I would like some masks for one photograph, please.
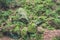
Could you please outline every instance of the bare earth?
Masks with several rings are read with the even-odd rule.
[[[51,39],[57,36],[60,36],[60,30],[52,30],[54,31],[50,30],[46,30],[44,33],[44,38],[43,36],[44,40],[53,40]]]

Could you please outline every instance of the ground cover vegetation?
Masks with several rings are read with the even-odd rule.
[[[43,34],[45,30],[45,29],[50,30],[55,30],[60,29],[60,0],[0,0],[0,37],[1,37],[5,36],[3,35],[8,36],[15,39],[16,38],[17,39],[22,38],[22,40],[43,40]],[[40,28],[43,28],[41,30],[37,30]]]

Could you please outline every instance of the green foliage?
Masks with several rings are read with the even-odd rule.
[[[3,35],[1,31],[0,33],[0,37],[3,37]]]
[[[28,26],[28,32],[32,33],[36,33],[36,27],[34,23],[30,23]]]
[[[5,9],[9,8],[10,9],[3,11],[4,10],[0,10],[0,26],[4,28],[1,28],[4,30],[1,30],[5,32],[7,30],[11,31],[9,32],[14,32],[22,36],[21,38],[25,38],[23,39],[26,40],[32,39],[31,40],[35,38],[36,40],[40,40],[42,36],[40,35],[42,34],[38,34],[37,36],[36,32],[37,34],[37,28],[38,26],[43,27],[43,29],[53,30],[56,29],[60,29],[60,1],[58,0],[56,0],[56,2],[52,0],[16,0],[18,1],[14,0],[0,0],[0,8]],[[12,27],[10,26],[13,25]],[[19,9],[19,7],[20,7],[20,8]],[[26,29],[27,28],[29,29]],[[28,38],[29,39],[27,39],[27,38]]]
[[[14,30],[14,32],[18,32],[19,31],[20,33],[20,27],[18,26],[16,26]]]
[[[24,37],[27,35],[27,28],[25,26],[21,31],[21,36]]]
[[[54,40],[60,40],[60,37],[56,37],[54,38],[52,39]]]
[[[37,34],[36,39],[37,40],[43,40],[43,34]]]

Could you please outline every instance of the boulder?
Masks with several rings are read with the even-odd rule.
[[[27,13],[25,10],[26,9],[20,8],[15,12],[17,13],[19,17],[19,21],[24,22],[22,23],[28,24],[28,20]]]

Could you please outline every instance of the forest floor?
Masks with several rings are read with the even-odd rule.
[[[27,31],[31,33],[30,31],[32,31],[33,30],[33,32],[35,31],[35,28],[38,30],[34,34],[36,34],[36,33],[42,33],[43,34],[43,40],[53,40],[53,38],[55,38],[55,37],[60,37],[60,30],[59,29],[60,29],[60,24],[59,23],[60,23],[60,4],[59,3],[60,3],[60,1],[59,0],[58,1],[56,0],[56,3],[55,3],[55,0],[54,3],[52,1],[51,2],[47,0],[47,1],[41,1],[41,3],[39,1],[36,1],[36,3],[32,1],[31,4],[29,0],[27,0],[27,3],[24,3],[22,0],[21,5],[19,6],[19,7],[11,7],[11,8],[9,7],[8,9],[10,10],[6,10],[4,8],[0,9],[0,11],[2,11],[2,13],[4,13],[4,14],[0,14],[4,16],[1,16],[1,20],[0,21],[6,21],[1,23],[2,26],[0,27],[0,29],[3,29],[5,26],[9,26],[3,30],[5,30],[6,29],[6,30],[9,30],[9,31],[12,30],[12,31],[16,31],[17,32],[16,30],[19,29],[19,31],[18,32],[21,32],[21,36],[25,36],[23,34],[27,33]],[[21,19],[20,18],[21,15],[20,16],[18,16],[18,19],[17,16],[15,16],[16,14],[19,15],[18,11],[20,12],[18,9],[22,7],[23,9],[25,9],[25,11],[27,11],[27,13],[28,15],[27,15],[27,19],[30,19],[28,20],[29,21],[28,25],[25,25],[26,23],[22,25],[23,27],[20,27],[21,25],[19,25],[18,23],[19,23]],[[18,39],[15,38],[15,39],[9,37],[9,36],[3,36],[3,37],[0,37],[0,40],[23,40],[22,37]],[[35,27],[35,25],[34,26],[35,22],[34,22],[36,20],[37,22],[36,23],[37,24],[37,28]],[[7,15],[9,15],[7,16],[7,19],[4,17],[2,17]],[[27,28],[30,27],[29,29],[30,29],[30,30],[25,30]],[[40,39],[40,35],[37,38],[39,37],[39,39],[38,40],[42,40]],[[37,39],[34,39],[34,38],[32,40],[37,40]],[[11,28],[10,25],[13,25]],[[26,13],[24,11],[22,13]],[[24,23],[25,21],[20,24]],[[8,14],[8,13],[11,13],[11,14]],[[36,36],[36,35],[33,35],[33,36]],[[12,30],[13,28],[14,30]],[[29,40],[31,40],[30,38]],[[25,26],[28,26],[28,27]],[[16,27],[16,30],[15,30]],[[20,6],[22,6],[20,7]],[[36,15],[36,14],[38,14]],[[13,16],[11,17],[11,16]],[[8,18],[8,17],[10,17]],[[16,22],[18,22],[16,23]],[[39,23],[39,22],[41,22]],[[30,25],[30,24],[32,24]],[[43,27],[41,28],[41,27]],[[33,29],[31,30],[31,29]],[[43,33],[42,32],[43,31]],[[59,2],[59,3],[58,2]],[[13,5],[14,6],[14,5]],[[41,6],[40,5],[41,5]],[[4,12],[5,12],[5,13]],[[29,14],[28,13],[29,13]],[[25,15],[26,16],[26,15]],[[24,17],[24,16],[23,17]],[[3,18],[3,19],[2,18]],[[25,18],[26,19],[26,18]],[[3,20],[4,19],[4,20]],[[6,19],[6,20],[5,19]],[[5,22],[6,22],[6,23]],[[4,24],[5,23],[5,24]],[[14,23],[15,23],[15,24]],[[34,23],[34,24],[33,23]],[[6,24],[6,25],[5,24]],[[13,25],[14,24],[14,25]],[[17,24],[18,24],[18,25]],[[4,25],[5,25],[5,26]],[[15,26],[14,26],[15,25]],[[17,26],[16,25],[17,25]],[[39,26],[40,25],[40,26]],[[19,28],[20,28],[20,29]],[[46,29],[45,29],[46,28]],[[25,30],[25,31],[24,30]],[[0,34],[1,35],[1,34]],[[20,36],[20,35],[19,36]],[[27,40],[28,40],[28,39]]]
[[[50,30],[45,30],[43,34],[43,40],[53,40],[54,37],[59,36],[60,36],[60,30],[52,30],[54,31]],[[0,38],[0,40],[15,40],[17,39],[12,39],[12,38],[4,36],[5,37]],[[21,38],[17,40],[23,40]]]

